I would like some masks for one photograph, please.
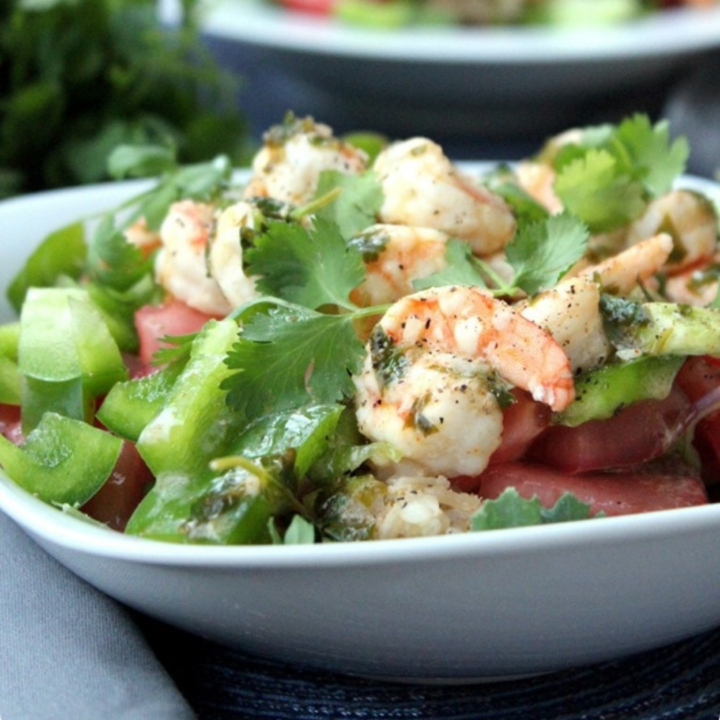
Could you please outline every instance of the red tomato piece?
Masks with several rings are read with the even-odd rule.
[[[661,456],[666,452],[674,431],[687,416],[691,404],[686,394],[675,386],[666,399],[660,400],[647,400],[630,405],[609,419],[590,421],[576,427],[552,426],[546,429],[531,446],[527,454],[528,459],[553,467],[567,473],[578,473],[596,470],[634,466]]]
[[[693,444],[700,457],[702,469],[702,477],[707,484],[720,484],[720,411],[715,411],[699,421],[695,427],[693,437]],[[702,357],[692,357],[685,362],[677,378],[678,385],[682,388],[692,401],[697,401],[711,391],[720,386],[720,366],[716,358]]]
[[[333,15],[335,0],[280,0],[280,4],[286,8],[291,10],[320,15]]]
[[[138,453],[134,443],[123,441],[122,449],[117,462],[109,478],[100,489],[81,509],[97,521],[102,522],[114,529],[123,531],[132,513],[144,496],[154,477]]]
[[[686,465],[672,464],[651,465],[620,473],[592,473],[569,475],[558,470],[530,463],[517,462],[491,466],[481,475],[479,495],[489,499],[497,498],[506,487],[514,487],[521,496],[527,498],[538,497],[543,507],[551,508],[564,493],[569,492],[590,506],[593,515],[601,511],[610,516],[638,513],[707,504],[708,500],[704,482]]]
[[[519,459],[523,456],[532,442],[550,424],[551,412],[547,405],[534,401],[529,393],[516,389],[513,392],[517,401],[505,408],[503,412],[503,428],[501,445],[493,454],[490,459],[490,464],[507,462]]]
[[[19,406],[6,404],[0,404],[0,433],[12,442],[19,445],[23,439],[21,428],[21,412]]]
[[[165,336],[182,335],[194,333],[201,329],[211,316],[194,309],[179,300],[174,299],[160,305],[148,305],[141,308],[135,313],[135,323],[140,342],[139,356],[144,365],[149,365],[155,352],[166,345],[160,341]]]
[[[523,457],[531,443],[549,424],[551,417],[551,412],[548,406],[533,400],[528,392],[516,388],[512,391],[517,401],[503,409],[503,428],[501,444],[488,460],[490,465],[515,461]],[[453,488],[461,492],[477,492],[479,476],[460,476],[452,479]]]

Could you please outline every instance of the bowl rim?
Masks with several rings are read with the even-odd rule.
[[[334,19],[290,12],[260,0],[224,0],[208,6],[201,19],[201,29],[207,35],[280,50],[311,55],[400,62],[415,61],[430,64],[458,63],[502,66],[531,63],[543,65],[572,62],[590,63],[637,59],[661,58],[709,49],[720,44],[720,8],[698,9],[682,8],[659,12],[618,25],[591,28],[510,26],[466,27],[429,26],[379,30],[345,26]],[[176,18],[169,11],[165,16],[171,24]]]
[[[555,524],[427,537],[298,545],[209,545],[172,543],[127,535],[73,516],[45,503],[27,492],[0,470],[0,509],[30,534],[46,543],[85,555],[161,566],[258,568],[296,568],[339,566],[383,565],[398,562],[422,562],[470,556],[477,559],[515,555],[537,555],[561,549],[663,539],[708,531],[720,531],[720,503]]]

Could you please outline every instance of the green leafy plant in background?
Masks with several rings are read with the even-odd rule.
[[[0,197],[41,189],[101,181],[107,178],[106,161],[111,150],[121,144],[162,144],[173,148],[181,162],[192,162],[224,152],[236,163],[244,162],[249,154],[249,134],[245,118],[236,104],[237,79],[222,71],[202,43],[195,20],[197,0],[183,0],[184,20],[172,28],[163,26],[158,17],[156,0],[12,0],[0,4]]]

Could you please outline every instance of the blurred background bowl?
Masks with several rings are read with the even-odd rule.
[[[614,26],[571,28],[516,26],[473,27],[427,26],[386,31],[351,27],[328,18],[287,11],[257,0],[221,0],[208,5],[200,27],[219,63],[244,77],[241,102],[257,134],[291,109],[298,115],[310,114],[332,125],[338,133],[370,128],[393,137],[424,134],[442,143],[450,154],[460,159],[515,157],[534,150],[548,136],[575,125],[617,121],[634,111],[659,116],[672,89],[720,48],[720,9],[666,11]]]

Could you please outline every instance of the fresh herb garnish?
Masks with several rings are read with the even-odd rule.
[[[348,246],[336,225],[320,218],[315,218],[311,230],[298,224],[270,221],[266,232],[255,238],[255,246],[246,252],[247,273],[260,276],[257,285],[263,293],[309,308],[315,309],[326,305],[334,305],[350,309],[355,306],[348,300],[350,292],[363,280],[364,269],[360,252],[355,248]]]
[[[591,517],[603,517],[602,512],[591,516],[589,506],[570,493],[564,493],[550,509],[542,506],[537,495],[530,499],[523,498],[514,487],[508,487],[495,499],[484,501],[471,520],[471,530],[480,531],[537,525],[587,519]]]
[[[456,284],[479,285],[490,288],[497,296],[511,297],[521,294],[533,294],[552,287],[584,254],[588,240],[588,230],[579,219],[567,213],[561,213],[537,222],[522,225],[511,242],[506,247],[506,258],[513,271],[512,277],[507,281],[494,271],[489,264],[473,255],[468,244],[457,240],[449,241],[446,255],[447,267],[441,271],[413,283],[415,289],[423,289],[438,285]]]
[[[591,128],[585,131],[579,143],[573,143],[560,147],[552,161],[557,174],[554,189],[566,209],[585,221],[592,232],[607,232],[628,223],[641,213],[647,201],[669,190],[673,181],[684,169],[689,153],[688,143],[683,137],[670,142],[668,124],[664,120],[653,126],[646,115],[637,114],[614,127]]]

